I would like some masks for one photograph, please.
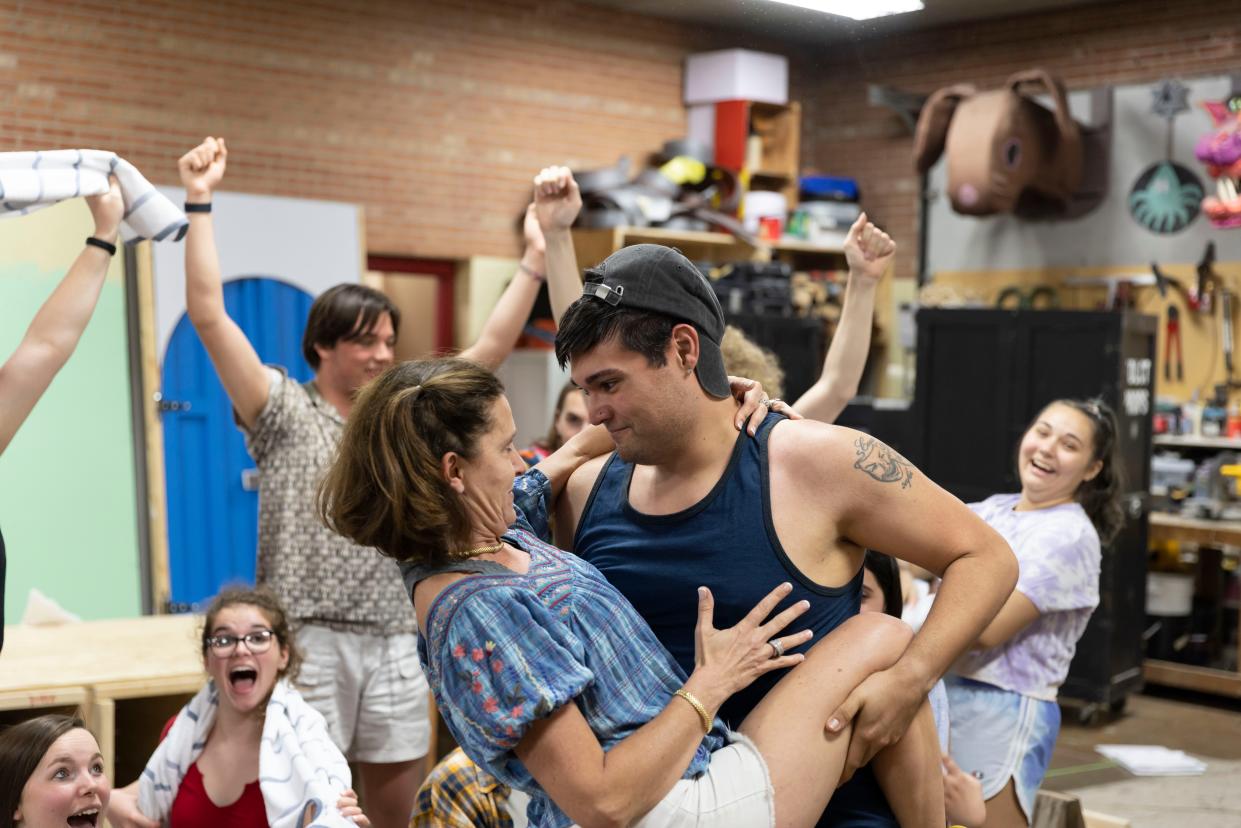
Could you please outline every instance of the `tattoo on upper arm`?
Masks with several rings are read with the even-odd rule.
[[[857,457],[853,467],[863,471],[877,481],[886,483],[899,481],[902,489],[911,487],[914,470],[911,464],[897,452],[885,444],[871,437],[861,435],[855,442]]]

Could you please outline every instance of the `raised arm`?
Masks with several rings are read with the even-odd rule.
[[[581,209],[582,204],[580,192],[570,170],[566,167],[547,167],[534,180],[535,206],[547,247],[547,262],[550,300],[557,325],[568,307],[581,295],[582,283],[572,239],[571,227]]]
[[[831,424],[857,392],[870,348],[872,323],[877,286],[891,265],[896,246],[890,237],[868,221],[864,212],[849,230],[844,247],[849,270],[844,303],[839,323],[830,344],[821,376],[793,405],[804,417]]]
[[[97,246],[85,245],[64,277],[36,314],[19,345],[0,369],[0,454],[3,452],[58,372],[73,353],[96,306],[111,260],[111,253]],[[110,192],[85,198],[95,223],[93,238],[112,246],[117,242],[119,225],[124,211],[123,199],[115,179],[110,179]]]
[[[531,203],[527,208],[523,225],[526,245],[517,271],[492,310],[476,342],[464,350],[460,355],[495,370],[511,353],[528,319],[541,286],[546,278],[546,266],[543,237]]]
[[[210,212],[188,212],[190,227],[186,239],[186,291],[187,313],[207,352],[242,424],[252,429],[267,400],[270,382],[268,374],[255,350],[243,331],[228,315],[225,308],[222,278]],[[211,204],[213,191],[222,179],[226,166],[227,150],[223,139],[208,137],[200,145],[184,155],[178,162],[179,173],[186,192],[187,204]]]

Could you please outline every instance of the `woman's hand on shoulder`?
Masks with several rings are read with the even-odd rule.
[[[744,427],[752,437],[771,410],[784,415],[790,419],[797,420],[803,419],[802,415],[793,409],[789,404],[782,400],[769,398],[761,383],[755,380],[741,377],[729,376],[730,390],[739,407],[733,425],[740,431]]]
[[[781,632],[794,620],[809,609],[808,601],[798,601],[769,619],[775,608],[791,591],[791,584],[785,583],[776,587],[765,597],[735,626],[724,630],[718,630],[713,627],[714,597],[707,587],[699,587],[698,619],[695,632],[695,671],[685,686],[714,712],[728,697],[752,683],[759,676],[776,669],[792,667],[804,660],[803,654],[782,655],[786,651],[810,641],[812,633],[808,630],[781,636]]]

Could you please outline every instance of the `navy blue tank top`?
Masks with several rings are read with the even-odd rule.
[[[780,608],[802,599],[810,601],[811,609],[792,623],[787,633],[809,628],[815,633],[810,643],[789,652],[804,651],[860,610],[862,570],[846,585],[835,588],[820,586],[802,574],[787,556],[774,529],[770,498],[768,440],[772,427],[784,417],[769,413],[753,439],[739,433],[728,467],[713,489],[699,502],[676,514],[648,515],[633,509],[627,497],[634,467],[614,454],[601,471],[581,516],[574,540],[575,552],[594,565],[631,602],[687,674],[694,670],[694,631],[697,619],[697,586],[710,587],[715,600],[714,624],[719,630],[737,624],[775,585],[788,580],[794,587]],[[834,795],[819,825],[840,828],[897,826],[870,768],[863,768]],[[729,699],[718,713],[734,729],[786,672],[772,671]]]
[[[768,480],[768,438],[772,427],[783,418],[769,413],[754,439],[739,434],[728,467],[718,483],[702,500],[679,513],[649,516],[632,508],[627,497],[634,467],[613,454],[598,478],[581,517],[575,540],[575,552],[596,566],[626,596],[688,675],[694,669],[694,631],[697,614],[697,586],[709,586],[715,598],[715,627],[722,629],[735,625],[776,585],[788,580],[794,588],[781,607],[807,598],[812,608],[792,624],[787,633],[808,628],[814,632],[813,644],[859,610],[862,572],[842,588],[821,587],[801,573],[784,552],[773,527]],[[719,713],[734,729],[785,672],[775,670],[732,697]]]

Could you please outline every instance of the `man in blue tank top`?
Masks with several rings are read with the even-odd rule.
[[[883,549],[944,577],[936,608],[897,665],[866,678],[824,725],[832,732],[853,724],[845,776],[866,765],[874,754],[901,737],[941,673],[975,640],[1013,589],[1018,568],[1008,545],[971,512],[883,443],[854,430],[769,414],[753,438],[739,432],[719,344],[724,325],[722,311],[707,280],[679,251],[654,244],[623,248],[586,273],[586,285],[561,322],[556,345],[558,358],[586,394],[591,422],[607,426],[617,451],[581,466],[558,501],[557,544],[590,559],[635,606],[684,669],[693,668],[697,586],[713,590],[718,627],[737,623],[773,585],[787,580],[795,586],[787,601],[808,599],[813,607],[803,618],[817,640],[858,610],[863,548]],[[549,188],[538,194],[553,287],[577,274],[568,229],[576,210],[576,189],[570,186],[558,195]],[[871,774],[855,775],[832,799],[821,825],[864,826],[896,824]],[[780,676],[774,673],[729,701],[719,714],[735,728]],[[847,251],[851,266],[863,253],[855,237]]]

